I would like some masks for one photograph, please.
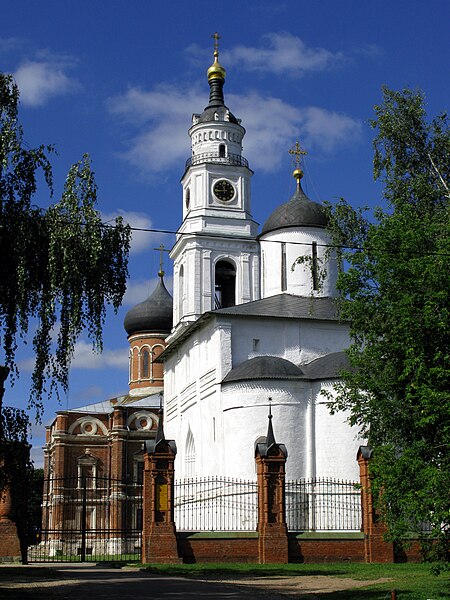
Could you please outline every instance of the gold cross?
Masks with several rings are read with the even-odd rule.
[[[169,252],[169,250],[165,249],[164,245],[161,242],[161,245],[157,248],[155,248],[153,249],[160,252],[160,268],[158,274],[161,277],[163,277],[165,273],[164,274],[163,267],[163,252]]]
[[[307,152],[302,148],[297,140],[294,146],[288,151],[291,156],[293,157],[293,161],[297,168],[299,168],[301,163],[301,156],[307,155]]]
[[[222,37],[216,32],[210,36],[214,39],[214,56],[218,56],[219,52],[219,39]]]

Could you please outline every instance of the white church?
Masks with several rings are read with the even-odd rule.
[[[271,404],[276,441],[286,445],[288,453],[286,473],[288,479],[326,477],[359,480],[356,453],[361,442],[355,429],[346,424],[346,414],[329,415],[324,392],[332,393],[338,374],[348,364],[343,350],[349,346],[349,325],[337,318],[335,305],[337,269],[336,260],[327,251],[327,219],[322,206],[307,197],[301,187],[302,172],[298,163],[294,173],[297,183],[293,197],[269,215],[260,232],[251,214],[251,178],[253,173],[243,155],[244,127],[225,104],[224,95],[225,69],[219,64],[217,42],[213,62],[207,73],[210,89],[209,102],[202,113],[193,115],[189,133],[192,151],[182,178],[183,219],[170,255],[173,260],[173,326],[166,340],[166,348],[157,360],[164,363],[164,427],[166,437],[177,442],[176,478],[218,475],[255,479],[254,447],[258,439],[266,433],[268,411]],[[299,158],[299,144],[292,152]]]
[[[338,319],[335,307],[337,270],[336,258],[327,249],[327,218],[322,206],[310,200],[302,190],[299,155],[303,153],[297,142],[291,153],[297,158],[296,189],[293,197],[269,215],[260,232],[251,214],[251,170],[242,153],[245,129],[224,102],[225,71],[218,61],[217,39],[213,65],[208,69],[209,103],[201,114],[194,114],[189,132],[192,151],[181,180],[183,219],[170,255],[173,261],[173,299],[165,287],[161,270],[159,284],[150,296],[127,312],[124,323],[130,345],[129,362],[129,389],[128,394],[80,408],[60,411],[47,428],[47,442],[44,449],[46,476],[65,477],[74,475],[89,467],[98,475],[121,478],[132,476],[138,481],[143,468],[142,442],[154,438],[158,424],[158,409],[163,394],[165,436],[177,442],[176,478],[221,476],[255,480],[255,445],[266,432],[270,404],[276,441],[287,446],[286,476],[289,480],[328,478],[356,481],[360,478],[355,456],[361,442],[356,429],[349,426],[343,413],[330,415],[326,404],[341,370],[348,365],[344,350],[349,344],[349,324]]]

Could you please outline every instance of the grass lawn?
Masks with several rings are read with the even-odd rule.
[[[390,591],[396,589],[398,600],[433,600],[450,599],[450,572],[441,573],[438,577],[430,573],[430,566],[426,564],[378,564],[334,563],[332,564],[299,564],[277,565],[229,564],[157,565],[145,565],[144,568],[156,573],[189,577],[196,577],[208,579],[258,579],[266,577],[277,577],[284,576],[297,578],[316,576],[327,576],[341,578],[350,578],[360,581],[388,578],[392,581],[362,587],[352,590],[328,592],[323,596],[328,600],[390,600],[391,596]]]

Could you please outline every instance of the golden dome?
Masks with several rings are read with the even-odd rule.
[[[222,67],[218,61],[218,51],[214,51],[214,63],[209,67],[207,71],[207,77],[209,82],[212,79],[220,79],[225,80],[226,70]]]

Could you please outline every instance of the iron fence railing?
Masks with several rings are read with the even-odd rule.
[[[105,477],[80,476],[72,478],[51,478],[44,480],[42,511],[42,527],[37,533],[37,542],[28,548],[28,561],[33,562],[57,561],[76,562],[110,560],[139,560],[141,551],[142,521],[142,485],[136,482],[132,483]]]
[[[216,152],[210,152],[208,153],[203,153],[194,155],[187,160],[185,166],[186,169],[192,165],[195,165],[204,163],[227,164],[248,167],[248,160],[240,155],[231,153],[226,156],[221,156]]]
[[[195,478],[180,480],[175,482],[174,503],[175,523],[178,531],[255,531],[257,526],[257,482],[217,476],[213,477]]]
[[[360,531],[362,526],[361,499],[361,492],[356,482],[326,478],[319,479],[286,481],[285,493],[286,499],[286,519],[289,531]]]
[[[255,531],[257,527],[258,490],[256,481],[242,480],[217,476],[201,478],[193,478],[176,481],[174,503],[176,528],[180,531]],[[360,531],[362,526],[361,501],[361,493],[357,483],[353,482],[328,478],[321,479],[285,481],[286,517],[288,531]]]

